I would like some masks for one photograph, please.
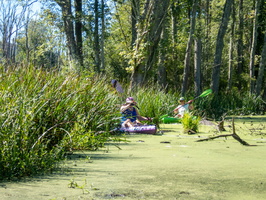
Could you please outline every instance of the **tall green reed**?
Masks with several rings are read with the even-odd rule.
[[[136,100],[140,109],[140,113],[142,116],[146,116],[151,117],[155,120],[152,121],[158,125],[160,121],[159,120],[160,116],[167,114],[169,115],[173,115],[173,110],[177,105],[178,94],[166,93],[166,91],[158,86],[157,85],[153,85],[153,86],[144,87],[140,88],[139,89],[135,94],[131,94]]]
[[[199,99],[194,102],[195,106],[195,114],[199,116],[205,117],[217,120],[221,120],[227,115],[261,115],[265,114],[266,109],[266,105],[260,96],[258,97],[251,95],[247,92],[243,91],[231,90],[233,91],[220,93],[217,95],[209,95],[206,99],[206,97]]]
[[[86,132],[87,143],[83,148],[92,149],[96,149],[104,143],[106,137],[106,133],[115,122],[118,115],[114,108],[117,101],[117,96],[111,90],[109,85],[105,77],[100,77],[80,76],[73,73],[65,74],[61,74],[57,72],[46,72],[41,70],[17,68],[18,69],[7,71],[3,71],[1,75],[0,86],[0,124],[1,128],[0,135],[0,178],[9,178],[20,177],[49,171],[54,167],[59,160],[63,158],[64,151],[70,147],[73,135],[79,134],[78,139],[84,140]]]

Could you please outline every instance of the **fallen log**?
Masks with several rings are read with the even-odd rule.
[[[242,139],[236,134],[235,130],[234,119],[232,119],[232,123],[233,133],[231,134],[224,134],[220,135],[207,138],[198,140],[195,142],[199,142],[211,140],[222,137],[227,137],[232,136],[232,137],[243,145],[248,146],[258,146],[256,145],[251,145]]]

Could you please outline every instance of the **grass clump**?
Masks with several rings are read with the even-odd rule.
[[[76,142],[79,148],[94,150],[102,146],[108,135],[108,131],[116,121],[118,113],[113,109],[117,99],[115,94],[111,92],[107,80],[103,77],[80,76],[74,73],[62,74],[59,72],[48,72],[36,69],[30,69],[16,68],[18,69],[6,71],[2,70],[0,82],[0,124],[1,128],[0,137],[0,179],[10,179],[42,173],[49,172],[56,164],[60,160],[64,157],[64,153]]]
[[[182,119],[181,120],[182,126],[183,124],[184,133],[190,134],[194,134],[198,132],[199,130],[199,125],[201,118],[199,117],[193,116],[189,113],[185,113]]]

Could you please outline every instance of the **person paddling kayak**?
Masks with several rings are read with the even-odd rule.
[[[133,97],[129,97],[126,99],[126,103],[122,105],[120,109],[122,116],[121,120],[122,124],[121,123],[122,127],[133,127],[137,125],[141,125],[142,124],[138,121],[148,121],[152,119],[148,117],[146,117],[140,116],[138,111],[137,108],[137,102],[133,100],[135,99]]]
[[[183,118],[183,117],[186,112],[190,112],[189,111],[194,109],[193,105],[192,104],[193,100],[189,100],[186,104],[185,102],[185,98],[183,97],[182,96],[179,100],[180,105],[179,105],[172,111],[176,114],[178,114],[174,117]]]

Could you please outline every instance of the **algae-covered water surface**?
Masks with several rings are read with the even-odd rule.
[[[159,130],[162,134],[154,135],[134,134],[124,136],[128,142],[112,143],[107,144],[104,149],[94,152],[75,152],[64,163],[63,169],[59,172],[46,176],[37,177],[17,182],[0,182],[0,200],[8,200],[42,200],[111,199],[182,199],[197,200],[216,199],[244,199],[249,200],[266,198],[266,163],[265,159],[266,147],[266,116],[254,117],[235,118],[236,133],[244,140],[253,146],[244,146],[231,137],[221,137],[210,141],[196,142],[200,139],[223,134],[230,134],[232,130],[232,123],[229,117],[225,122],[225,132],[218,132],[214,125],[200,125],[200,133],[192,135],[183,134],[182,124],[161,124]]]

